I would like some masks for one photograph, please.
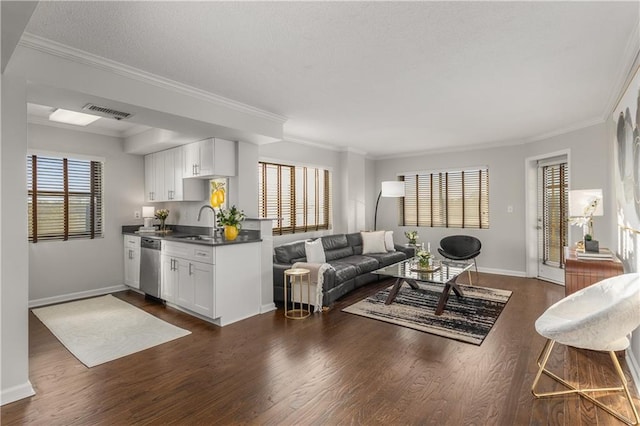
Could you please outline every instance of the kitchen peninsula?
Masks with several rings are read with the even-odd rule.
[[[155,269],[149,272],[159,278],[159,292],[151,295],[160,299],[170,306],[218,325],[224,326],[257,314],[261,312],[261,277],[260,268],[262,239],[258,230],[243,230],[236,240],[228,241],[217,235],[213,236],[209,227],[175,226],[171,233],[137,233],[138,226],[123,226],[125,271],[125,284],[137,291],[145,290],[140,285],[140,277],[150,268]],[[140,250],[141,240],[159,240],[161,249],[146,255]],[[153,261],[151,256],[156,256]]]

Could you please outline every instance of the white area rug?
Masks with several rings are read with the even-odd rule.
[[[110,295],[71,302],[31,310],[75,357],[88,367],[92,367],[187,335],[191,332],[170,324],[130,304]]]

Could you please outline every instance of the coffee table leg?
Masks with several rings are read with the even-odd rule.
[[[388,296],[385,302],[386,306],[392,303],[395,299],[401,286],[402,286],[403,279],[398,277]]]
[[[439,299],[438,305],[435,311],[435,316],[440,316],[443,312],[449,297],[450,292],[452,288],[457,297],[463,297],[464,295],[462,291],[455,281],[455,279],[447,282]]]

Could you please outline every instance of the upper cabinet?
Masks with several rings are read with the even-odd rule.
[[[185,178],[205,178],[236,175],[236,143],[231,141],[217,138],[212,138],[188,144],[183,146],[184,163],[183,172]]]
[[[174,201],[202,201],[205,197],[205,193],[203,183],[199,181],[183,179],[183,172],[184,154],[181,146],[168,150],[145,155],[145,201],[149,202]]]

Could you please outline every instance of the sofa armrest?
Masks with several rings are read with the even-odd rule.
[[[415,256],[415,247],[408,247],[404,245],[395,244],[394,247],[396,250],[402,252],[406,254],[407,258],[411,258]]]
[[[273,263],[273,285],[279,287],[284,287],[284,272],[293,266],[290,264],[283,264]]]

